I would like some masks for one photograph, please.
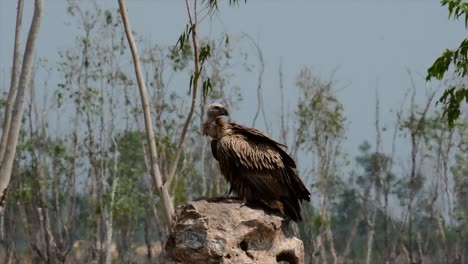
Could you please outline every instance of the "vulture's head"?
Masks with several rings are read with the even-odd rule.
[[[209,105],[207,109],[207,116],[209,120],[213,120],[217,118],[215,117],[222,116],[229,116],[229,112],[228,111],[222,104],[217,103],[213,103]]]

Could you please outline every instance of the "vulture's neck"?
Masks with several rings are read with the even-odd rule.
[[[220,139],[231,132],[230,125],[222,116],[217,116],[219,117],[212,118],[208,118],[207,122],[204,125],[204,133],[214,139],[218,140]]]

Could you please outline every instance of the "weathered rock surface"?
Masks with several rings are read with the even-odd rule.
[[[220,201],[212,202],[205,200],[193,201],[178,208],[176,215],[176,225],[165,246],[165,257],[166,263],[240,263],[244,264],[251,263],[304,263],[304,250],[302,241],[292,235],[289,231],[288,224],[282,217],[268,213],[260,209],[253,209],[236,200],[225,199]]]

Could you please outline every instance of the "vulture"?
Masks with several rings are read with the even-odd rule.
[[[256,129],[233,123],[227,120],[229,114],[226,108],[217,102],[208,106],[206,122],[203,123],[203,134],[212,138],[211,145],[212,154],[219,164],[221,173],[230,184],[230,192],[234,192],[246,203],[260,203],[278,211],[286,218],[297,222],[301,222],[300,205],[303,200],[310,201],[310,194],[297,174],[295,161],[283,150],[286,146],[274,140],[267,135]]]

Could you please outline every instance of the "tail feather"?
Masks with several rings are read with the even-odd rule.
[[[292,199],[287,197],[281,197],[280,200],[284,209],[282,210],[284,210],[283,214],[288,217],[292,220],[296,222],[298,222],[302,221],[302,218],[300,212],[301,211],[300,206],[299,200],[295,198]]]

